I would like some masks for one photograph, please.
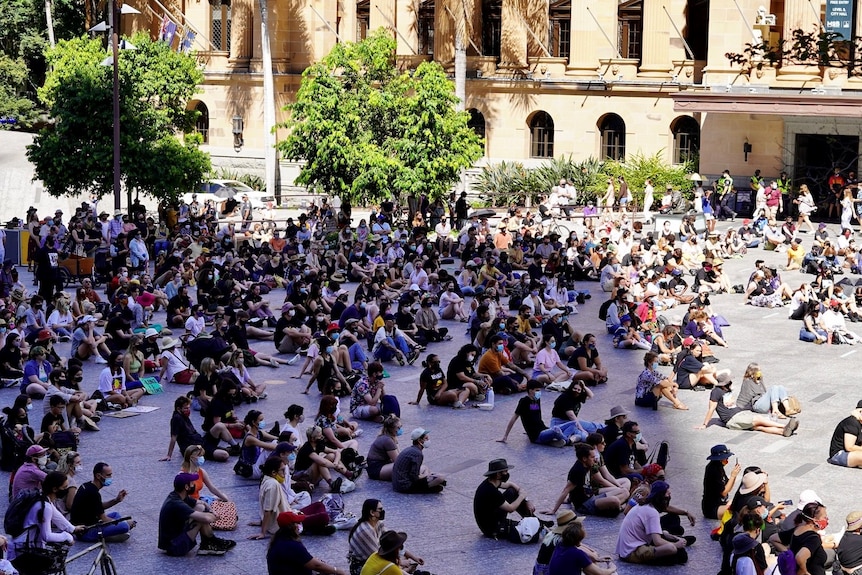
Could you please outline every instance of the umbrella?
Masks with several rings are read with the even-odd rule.
[[[221,186],[213,193],[217,198],[228,199],[233,198],[237,194],[237,190],[231,187],[227,186]]]
[[[703,181],[703,179],[699,173],[693,173],[689,175],[688,179],[692,181]]]
[[[481,218],[483,217],[487,218],[496,216],[496,212],[491,209],[486,208],[482,209],[474,210],[470,217],[477,217]]]

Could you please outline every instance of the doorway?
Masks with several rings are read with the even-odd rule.
[[[794,189],[803,184],[807,184],[818,203],[827,197],[827,180],[832,171],[833,167],[838,167],[845,176],[850,171],[857,172],[860,137],[854,136],[808,134],[796,134],[795,141],[795,153],[792,178]]]

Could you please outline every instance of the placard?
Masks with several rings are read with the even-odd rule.
[[[827,32],[832,32],[840,34],[846,40],[851,40],[853,36],[853,22],[854,0],[826,0],[826,15],[825,28]]]

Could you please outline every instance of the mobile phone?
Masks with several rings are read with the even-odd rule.
[[[789,500],[785,500],[778,502],[786,506],[792,506],[794,502],[793,501],[792,499],[787,499]]]

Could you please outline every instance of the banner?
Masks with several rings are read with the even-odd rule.
[[[846,40],[852,40],[853,36],[854,0],[826,0],[826,12],[825,27],[826,31],[840,34]]]

